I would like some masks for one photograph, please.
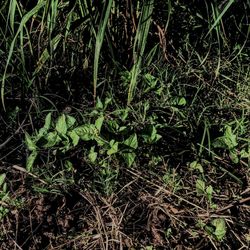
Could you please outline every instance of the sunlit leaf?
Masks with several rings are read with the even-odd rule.
[[[32,151],[36,150],[36,148],[37,148],[35,144],[31,138],[28,133],[25,133],[25,142],[29,150]]]
[[[26,166],[27,171],[31,172],[33,168],[33,166],[38,154],[37,151],[33,151],[29,156],[27,159]]]
[[[96,129],[95,125],[91,124],[85,124],[87,125],[83,125],[78,127],[73,130],[74,131],[75,131],[77,135],[81,138],[81,140],[87,141],[92,140],[94,140],[97,135],[98,130]]]
[[[190,163],[190,168],[193,170],[197,170],[201,173],[205,172],[204,171],[202,165],[196,161],[192,161],[194,162]]]
[[[124,144],[132,148],[136,149],[138,148],[138,144],[137,135],[135,132],[134,134],[132,134],[129,138],[124,141]]]
[[[56,123],[56,131],[60,134],[65,135],[67,131],[67,126],[65,114],[62,114],[58,119]]]
[[[39,131],[36,137],[36,141],[37,141],[45,135],[46,135],[51,126],[51,117],[52,113],[50,113],[52,112],[48,113],[45,119],[45,123],[43,127],[39,129]]]
[[[103,124],[104,118],[104,116],[100,116],[95,122],[95,125],[99,132],[101,131],[101,128]]]
[[[215,231],[212,233],[216,236],[217,240],[222,240],[226,234],[226,224],[224,219],[222,218],[216,218],[218,219],[215,219],[210,223],[215,227]]]
[[[110,155],[114,154],[118,152],[118,142],[116,142],[113,140],[111,140],[109,146],[110,144],[110,148],[107,152],[108,155]]]
[[[48,130],[50,129],[51,125],[51,119],[52,113],[50,113],[52,112],[48,113],[45,119],[45,121],[44,128]]]
[[[88,156],[90,161],[93,163],[96,161],[97,157],[97,152],[95,152],[95,146],[91,147],[91,148]]]
[[[0,188],[2,186],[5,180],[6,176],[6,174],[1,174],[0,177]]]
[[[74,131],[70,131],[66,134],[71,138],[73,145],[74,146],[78,145],[80,138],[77,133],[73,130]]]
[[[178,101],[178,105],[181,106],[185,106],[187,102],[186,103],[186,99],[183,97],[181,97]]]
[[[199,179],[196,181],[196,191],[198,195],[201,195],[205,193],[205,182]]]
[[[210,184],[206,189],[206,191],[207,197],[210,203],[212,202],[213,188]]]
[[[137,155],[133,152],[128,152],[130,153],[122,153],[122,155],[126,163],[129,167],[134,163],[136,156]]]
[[[67,129],[71,128],[74,124],[75,124],[76,120],[73,116],[67,115],[66,114],[66,119]]]
[[[47,141],[48,142],[44,145],[42,146],[45,148],[50,148],[58,144],[61,140],[61,139],[57,132],[55,130],[54,132],[50,132],[44,137]]]

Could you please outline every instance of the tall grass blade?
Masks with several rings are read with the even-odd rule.
[[[94,61],[94,66],[93,85],[93,92],[94,102],[95,104],[97,87],[98,75],[98,71],[100,55],[101,49],[103,42],[105,34],[105,30],[107,25],[110,14],[113,1],[114,0],[109,0],[108,3],[106,10],[105,9],[102,11],[106,12],[101,14],[103,15],[104,14],[104,18],[101,21],[99,25],[99,27],[96,38],[95,50]]]
[[[227,11],[230,7],[235,1],[236,0],[229,0],[222,12],[220,14],[214,22],[210,29],[209,30],[205,37],[205,39],[218,24],[222,19],[222,18]]]
[[[34,7],[34,8],[24,15],[22,19],[18,29],[15,36],[12,41],[9,51],[8,56],[3,75],[1,86],[1,100],[4,111],[5,109],[6,111],[5,107],[4,96],[5,92],[4,91],[5,87],[5,83],[8,66],[9,66],[11,58],[12,58],[14,47],[16,43],[16,41],[19,35],[23,29],[28,20],[34,15],[44,6],[46,2],[44,1],[40,2]]]
[[[131,80],[129,85],[127,101],[127,105],[131,105],[130,104],[133,98],[135,89],[137,85],[137,79],[140,73],[141,69],[142,58],[143,58],[147,40],[148,35],[150,26],[151,24],[151,18],[154,6],[154,0],[147,0],[149,1],[145,1],[143,5],[141,14],[138,25],[133,49],[134,63],[131,73]]]

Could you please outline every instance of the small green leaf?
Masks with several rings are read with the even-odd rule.
[[[73,145],[73,146],[77,146],[79,142],[80,138],[77,133],[73,130],[74,131],[70,131],[66,134],[71,138]]]
[[[223,239],[226,234],[226,224],[224,219],[222,218],[216,218],[218,219],[214,219],[211,223],[215,228],[215,231],[213,233],[217,239],[218,241],[219,239],[219,241]]]
[[[37,151],[33,151],[29,156],[27,159],[26,166],[27,171],[31,172],[33,168],[33,166],[38,154]]]
[[[192,161],[194,162],[190,163],[190,168],[193,170],[197,170],[201,173],[205,173],[204,172],[202,165],[196,161]]]
[[[250,151],[247,152],[246,149],[242,149],[240,152],[240,157],[243,158],[250,158]]]
[[[233,134],[231,126],[226,126],[225,135],[224,133],[225,141],[225,142],[228,147],[228,149],[232,149],[236,147],[238,145],[237,140],[237,136],[234,134]]]
[[[66,119],[67,129],[71,128],[74,124],[75,124],[76,120],[73,116],[67,115],[66,114]]]
[[[95,152],[95,146],[91,147],[91,148],[88,156],[90,161],[93,163],[95,163],[95,162],[97,158],[97,152]]]
[[[198,195],[203,195],[205,192],[205,182],[199,179],[196,181],[196,191]]]
[[[114,154],[118,152],[118,144],[120,143],[116,142],[114,141],[116,140],[111,140],[109,144],[110,146],[110,148],[107,152],[108,155],[110,155]]]
[[[6,176],[6,174],[1,174],[0,177],[0,188],[2,186],[5,180]]]
[[[46,128],[44,129],[49,130],[51,126],[51,119],[52,113],[51,112],[47,114],[45,119],[45,123],[43,128]]]
[[[78,127],[73,130],[74,131],[75,131],[77,135],[81,138],[81,140],[85,141],[94,140],[97,135],[98,131],[95,126],[96,125],[90,124],[85,124],[87,125],[83,125]]]
[[[95,122],[95,125],[99,132],[100,133],[102,125],[104,120],[104,116],[100,116]]]
[[[187,102],[186,103],[186,99],[183,97],[181,97],[178,101],[178,105],[181,106],[185,106]]]
[[[129,138],[125,140],[124,144],[134,149],[137,149],[138,148],[138,144],[137,135],[135,132],[134,134],[132,134]]]
[[[128,152],[130,153],[122,153],[122,155],[126,163],[129,167],[134,163],[136,156],[137,155],[133,152]]]
[[[219,137],[213,142],[213,146],[216,148],[221,148],[231,150],[235,148],[238,145],[237,140],[237,136],[234,134],[233,134],[231,126],[225,126],[225,131],[223,136]]]
[[[47,142],[45,145],[42,146],[45,148],[50,148],[58,144],[61,140],[61,139],[56,131],[52,132],[49,132],[47,135],[46,134],[44,138],[48,141]]]
[[[35,151],[36,149],[37,148],[35,144],[31,138],[28,133],[25,133],[25,142],[27,146],[30,151]]]
[[[143,134],[142,137],[143,137],[145,142],[150,144],[153,143],[157,142],[158,140],[162,138],[162,136],[158,134],[157,135],[157,130],[155,126],[153,124],[151,127],[150,125],[149,132],[148,130],[149,134]]]
[[[60,134],[65,135],[67,131],[67,126],[65,114],[62,114],[58,119],[56,123],[56,131]]]
[[[43,137],[43,136],[47,134],[49,129],[50,129],[51,125],[51,117],[52,113],[50,113],[52,112],[48,113],[45,119],[45,123],[43,127],[39,129],[39,131],[37,135],[36,136],[35,140],[37,141]]]
[[[212,203],[213,188],[210,184],[206,189],[206,191],[207,197],[210,203]]]
[[[2,191],[5,193],[7,192],[7,185],[6,181],[3,185]],[[7,193],[7,195],[8,195],[8,194]]]

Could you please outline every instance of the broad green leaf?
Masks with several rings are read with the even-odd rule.
[[[206,191],[207,197],[210,203],[212,203],[213,188],[210,184],[206,189]]]
[[[88,156],[90,161],[93,163],[96,161],[97,157],[97,152],[95,152],[95,146],[91,147],[91,148]]]
[[[132,134],[129,138],[124,141],[124,144],[132,148],[136,149],[138,148],[138,144],[137,135],[135,132],[134,134]]]
[[[0,177],[0,188],[2,186],[5,180],[6,176],[6,174],[1,174]]]
[[[233,135],[232,128],[230,126],[226,126],[225,135],[224,133],[225,141],[225,142],[228,147],[228,149],[232,149],[236,147],[238,145],[237,141],[237,137],[234,133]]]
[[[186,99],[183,97],[181,97],[178,101],[178,105],[181,106],[185,106],[187,102],[186,103]]]
[[[196,181],[196,191],[198,195],[203,195],[205,192],[205,182],[199,179]]]
[[[56,123],[56,131],[60,134],[65,135],[67,132],[67,126],[65,114],[62,114],[58,119]]]
[[[250,151],[247,152],[246,149],[242,149],[240,152],[240,157],[243,158],[250,158]]]
[[[6,182],[4,183],[3,184],[2,190],[5,194],[7,191],[7,183]],[[8,196],[8,193],[7,194]]]
[[[100,116],[95,122],[95,126],[99,132],[100,133],[102,125],[104,120],[104,116]]]
[[[219,137],[213,142],[213,146],[216,148],[221,148],[231,150],[235,148],[238,144],[237,141],[237,137],[234,133],[233,135],[232,128],[230,126],[226,126],[226,128],[223,136]]]
[[[49,132],[47,135],[46,134],[44,138],[47,140],[47,143],[42,147],[46,148],[50,148],[58,144],[61,140],[61,139],[56,131],[52,132]]]
[[[45,123],[43,127],[40,129],[39,130],[39,131],[36,137],[36,141],[37,141],[45,135],[46,135],[51,126],[51,117],[52,113],[50,113],[52,112],[48,113],[45,119]]]
[[[74,124],[75,124],[76,120],[73,116],[67,115],[66,114],[66,119],[67,129],[71,128]]]
[[[74,131],[70,131],[66,134],[71,138],[73,145],[73,146],[77,146],[79,142],[80,137],[79,137],[77,133],[73,130]]]
[[[85,124],[87,125],[83,125],[78,127],[73,130],[73,131],[77,132],[76,133],[81,139],[82,140],[86,141],[93,140],[97,137],[98,133],[98,131],[95,126],[96,125],[90,124]]]
[[[33,166],[38,154],[37,151],[33,151],[29,156],[27,159],[26,166],[27,171],[31,172],[33,168]]]
[[[157,131],[155,127],[156,126],[150,126],[149,130],[149,134],[143,134],[142,137],[143,137],[145,142],[150,144],[153,143],[157,142],[158,140],[162,138],[162,136],[158,134],[157,135]]]
[[[118,132],[121,132],[126,130],[128,128],[125,126],[121,126],[120,128],[119,126]]]
[[[215,228],[215,231],[213,233],[217,239],[218,241],[219,239],[219,241],[223,239],[226,234],[226,224],[224,219],[222,218],[216,218],[218,219],[214,219],[211,223]]]
[[[192,161],[194,162],[190,163],[190,168],[193,170],[197,170],[201,173],[205,173],[204,172],[202,165],[196,161]]]
[[[115,140],[111,140],[109,144],[110,146],[110,148],[107,152],[108,155],[110,155],[114,154],[118,152],[118,144],[120,143],[113,141]]]
[[[27,146],[30,151],[35,151],[36,149],[37,148],[35,144],[31,138],[28,133],[25,133],[25,142]]]
[[[98,136],[99,137],[95,137],[95,141],[97,142],[98,146],[101,146],[102,147],[106,144],[108,143],[100,137]]]
[[[129,167],[134,163],[136,156],[137,155],[133,152],[128,152],[130,153],[122,153],[122,155],[126,163]]]
[[[51,117],[52,113],[50,113],[52,112],[48,113],[45,119],[45,121],[44,128],[48,130],[50,129],[51,125]]]

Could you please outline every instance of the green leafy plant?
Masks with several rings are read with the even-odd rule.
[[[210,185],[206,186],[205,182],[203,180],[199,179],[196,182],[196,191],[198,196],[205,196],[209,202],[211,208],[215,208],[217,207],[216,204],[213,203],[212,200],[213,195],[214,191],[212,186]]]
[[[48,163],[57,161],[60,162],[66,172],[72,171],[74,167],[70,160],[66,155],[69,152],[79,149],[84,143],[83,155],[87,155],[86,161],[93,166],[99,166],[100,171],[96,172],[96,179],[100,178],[99,182],[104,183],[105,189],[110,191],[112,186],[109,182],[114,183],[120,170],[111,166],[118,166],[124,162],[130,168],[136,159],[136,153],[139,146],[138,134],[134,131],[133,126],[127,124],[126,119],[128,115],[128,110],[120,109],[113,112],[113,116],[108,115],[107,107],[111,100],[107,97],[103,104],[97,97],[96,108],[90,113],[90,122],[82,125],[77,122],[75,118],[68,114],[63,114],[52,120],[52,113],[47,114],[44,126],[30,136],[27,132],[25,135],[25,142],[30,153],[27,159],[26,167],[31,173],[34,169],[38,170],[40,168],[35,168],[35,164],[37,160],[41,159],[42,155],[46,155]],[[140,135],[140,139],[149,144],[157,142],[161,137],[157,132],[156,127],[152,125]]]
[[[229,151],[229,155],[231,159],[234,163],[238,163],[239,161],[239,160],[236,148],[238,144],[236,134],[233,133],[232,128],[231,126],[227,125],[225,128],[224,135],[215,139],[215,140],[212,145],[213,145],[214,148],[220,148],[225,149]]]
[[[218,241],[222,241],[225,237],[227,232],[226,223],[224,218],[216,218],[212,220],[211,221],[211,222],[207,224],[200,220],[197,224],[197,226],[205,230],[206,233],[211,236],[216,240]]]
[[[249,139],[240,137],[240,135],[245,133],[245,129],[243,125],[241,127],[239,123],[240,122],[233,122],[236,123],[236,127],[233,131],[232,125],[225,125],[224,129],[224,133],[223,136],[216,138],[212,144],[214,148],[224,149],[228,151],[229,153],[230,158],[235,164],[238,163],[241,158],[250,158],[249,147]],[[240,141],[244,142],[244,147],[241,147],[241,151],[240,148],[240,144],[239,146]]]

